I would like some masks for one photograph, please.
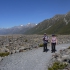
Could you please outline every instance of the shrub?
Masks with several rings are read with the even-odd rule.
[[[64,69],[67,65],[68,64],[64,64],[59,62],[55,62],[55,64],[54,62],[52,66],[47,69],[49,70],[55,70]]]
[[[39,44],[39,47],[43,47],[43,44]]]
[[[70,46],[67,48],[70,49]]]
[[[7,52],[3,52],[5,53],[0,53],[1,58],[2,57],[7,56],[11,53]]]
[[[26,38],[25,42],[29,41],[27,40]]]

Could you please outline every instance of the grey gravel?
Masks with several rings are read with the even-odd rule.
[[[24,52],[18,53],[13,54],[6,57],[0,62],[0,70],[47,70],[47,66],[49,61],[51,58],[53,53],[51,53],[51,49],[52,48],[48,46],[48,47],[50,50],[47,52],[43,52],[43,48],[41,47],[42,48],[38,48]],[[60,44],[62,45],[57,45],[57,52],[63,47],[69,47],[70,45],[70,44]]]

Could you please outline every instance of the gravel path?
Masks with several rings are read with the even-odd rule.
[[[47,52],[43,52],[43,48],[42,47],[40,48],[31,50],[26,52],[18,53],[10,55],[9,56],[4,58],[0,63],[0,70],[47,70],[47,65],[50,59],[52,54],[50,50],[46,53]],[[57,45],[57,52],[63,47],[69,47],[70,45],[70,44],[63,44],[61,45]],[[49,49],[52,49],[49,47],[48,45]]]

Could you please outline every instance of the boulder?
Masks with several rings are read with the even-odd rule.
[[[4,60],[3,59],[3,57],[0,57],[0,61]]]
[[[0,52],[10,52],[8,48],[4,47],[2,47],[1,49],[0,47]]]

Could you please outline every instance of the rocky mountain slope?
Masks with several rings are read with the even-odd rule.
[[[41,22],[36,26],[25,32],[25,34],[43,34],[45,32],[48,34],[54,34],[52,33],[59,34],[70,34],[70,12],[66,13],[68,14],[59,15],[61,14],[56,15],[53,17],[49,19],[47,19]]]

